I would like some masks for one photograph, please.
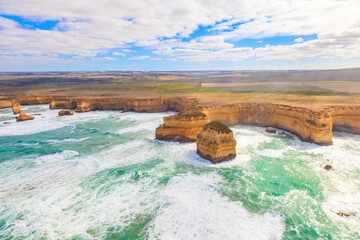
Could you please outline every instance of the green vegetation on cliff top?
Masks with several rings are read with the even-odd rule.
[[[227,126],[220,122],[216,121],[211,121],[213,122],[208,123],[205,125],[204,125],[203,129],[206,130],[208,129],[216,131],[219,133],[225,133],[227,134],[233,131]]]

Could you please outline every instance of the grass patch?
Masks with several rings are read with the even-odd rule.
[[[213,121],[209,123],[205,125],[204,125],[203,129],[206,130],[208,129],[213,130],[219,133],[227,133],[225,134],[232,132],[232,130],[227,126],[220,122],[216,121]]]
[[[242,86],[220,87],[202,87],[200,92],[222,92],[245,93],[263,93],[282,94],[305,95],[310,96],[314,95],[314,96],[318,95],[323,96],[346,95],[353,95],[350,93],[342,92],[330,90],[314,86],[302,86],[280,85],[275,86],[263,85],[257,85],[255,86]]]
[[[196,92],[200,91],[200,87],[201,87],[199,83],[183,82],[164,82],[166,83],[158,82],[136,82],[132,83],[105,84],[87,84],[65,85],[42,84],[40,85],[32,85],[17,87],[0,87],[0,93],[4,95],[11,95],[29,92],[43,92],[62,93],[78,91],[80,92],[89,91],[104,91],[105,94],[107,90],[108,91],[146,91],[162,93],[176,92],[185,93],[189,93]]]

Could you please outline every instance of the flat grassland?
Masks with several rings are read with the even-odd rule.
[[[15,97],[32,96],[61,96],[84,97],[113,97],[136,98],[176,97],[197,98],[201,105],[220,105],[247,102],[274,103],[305,107],[316,110],[322,110],[330,107],[350,105],[360,105],[360,69],[341,69],[337,70],[297,71],[204,71],[182,72],[47,72],[35,73],[31,72],[19,73],[0,73],[0,99],[11,99]]]

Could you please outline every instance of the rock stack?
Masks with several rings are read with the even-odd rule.
[[[20,121],[33,120],[34,118],[34,117],[30,115],[27,115],[23,112],[25,111],[20,111],[20,115],[17,117],[16,118],[18,122]]]
[[[196,139],[197,150],[197,154],[202,157],[216,163],[232,159],[236,157],[236,141],[233,136],[233,132],[225,125],[219,122],[211,122],[203,126],[202,131],[198,135]]]
[[[20,104],[15,102],[13,102],[12,106],[12,110],[15,115],[20,113]]]

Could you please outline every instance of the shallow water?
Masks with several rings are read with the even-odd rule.
[[[0,122],[11,121],[10,125],[0,125],[0,239],[296,239],[360,239],[360,136],[335,132],[333,146],[323,147],[299,141],[295,136],[281,131],[275,135],[266,133],[263,128],[239,125],[232,128],[237,142],[237,157],[232,161],[213,165],[197,156],[195,144],[178,144],[154,140],[154,130],[162,121],[162,117],[174,113],[124,113],[112,111],[81,113],[73,116],[57,117],[57,111],[50,111],[47,106],[24,106],[25,113],[42,113],[32,121],[16,123],[10,109],[0,109]],[[358,212],[354,217],[339,217],[337,211]],[[322,168],[329,162],[336,170],[328,173]]]

